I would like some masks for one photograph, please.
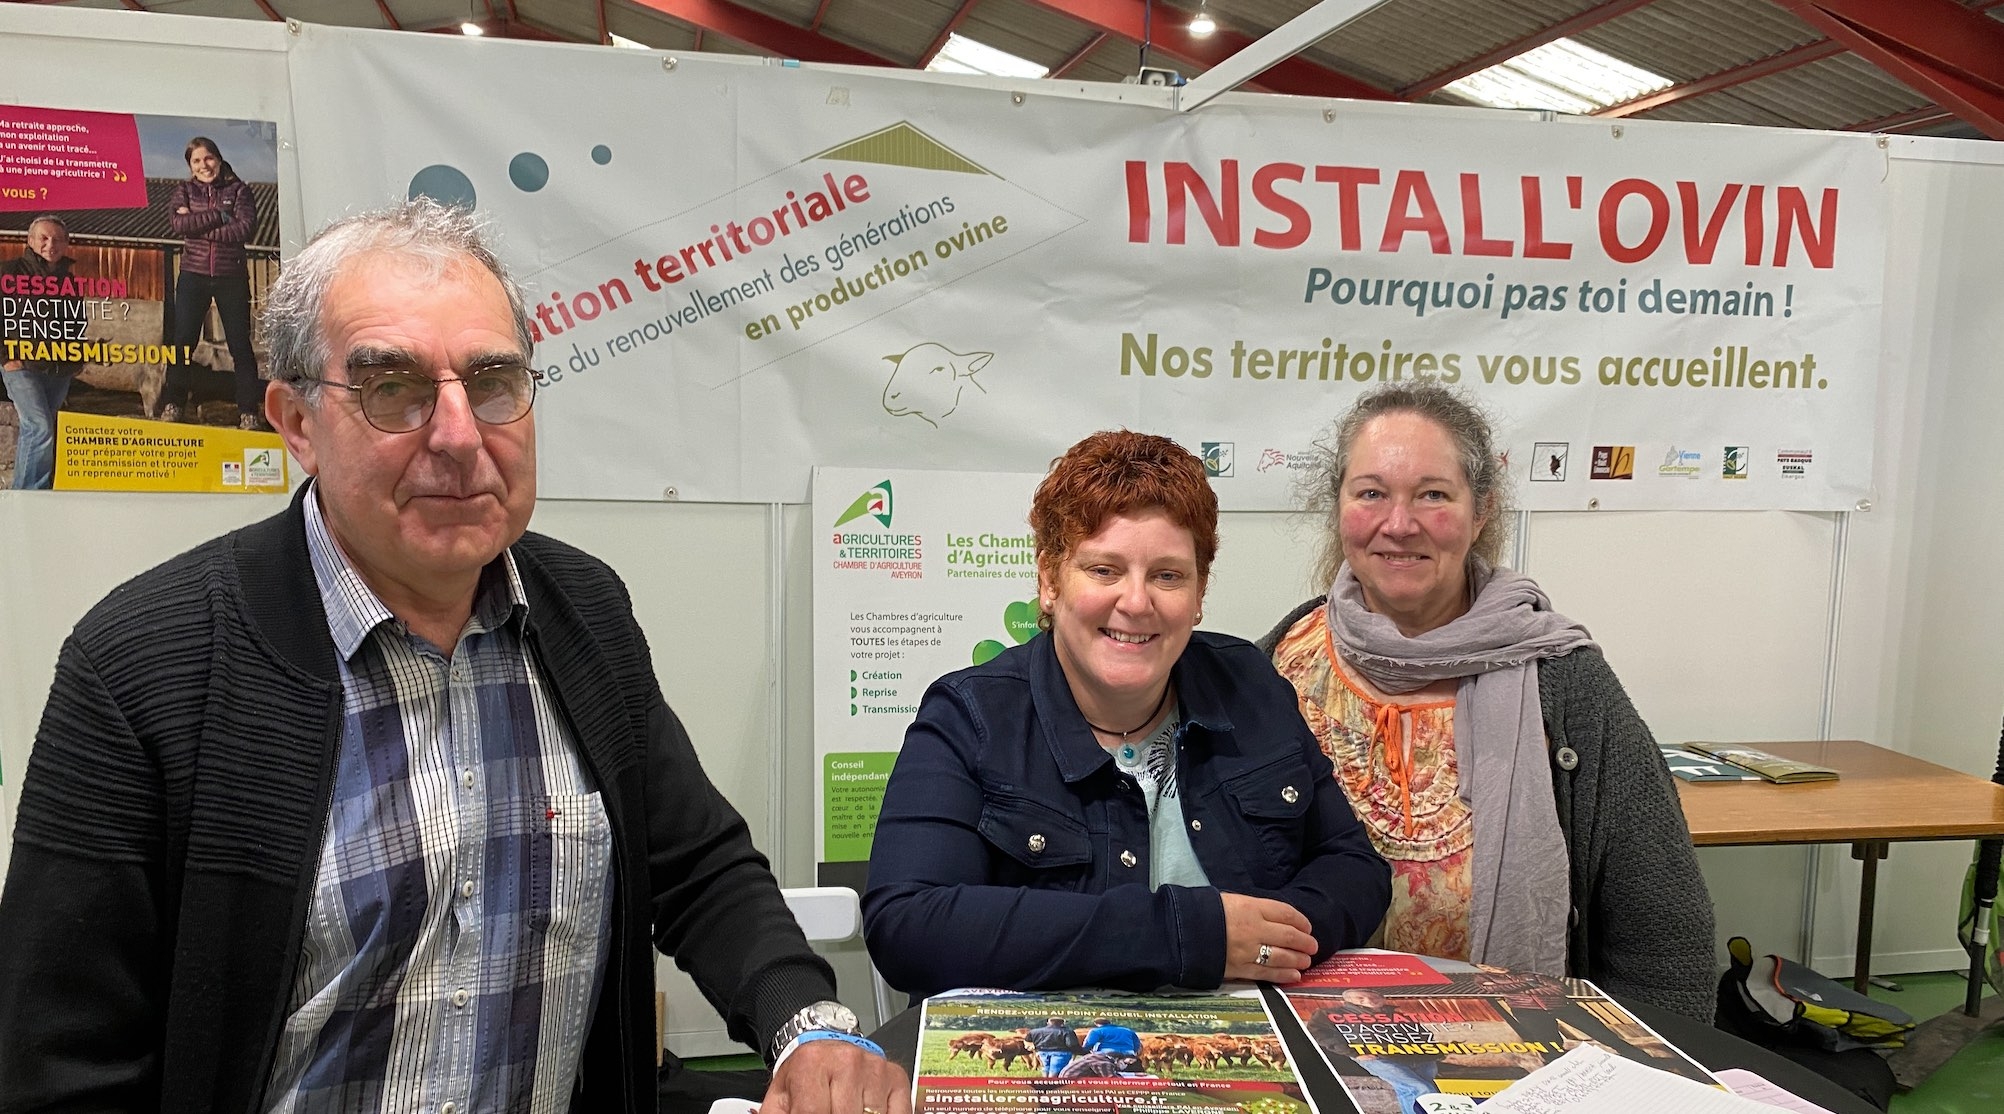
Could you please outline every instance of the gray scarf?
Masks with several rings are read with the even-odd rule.
[[[1552,976],[1565,975],[1570,899],[1568,850],[1558,823],[1538,688],[1536,662],[1594,644],[1585,628],[1553,612],[1548,598],[1531,578],[1471,557],[1469,576],[1476,598],[1466,614],[1439,628],[1408,639],[1391,620],[1366,608],[1361,586],[1347,562],[1340,568],[1328,596],[1328,626],[1345,662],[1384,693],[1410,692],[1442,679],[1459,678],[1455,707],[1454,740],[1461,798],[1472,803],[1475,822],[1469,959]]]

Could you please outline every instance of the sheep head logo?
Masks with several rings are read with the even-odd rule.
[[[934,342],[921,342],[901,354],[883,357],[894,365],[894,370],[883,391],[882,406],[893,416],[915,415],[935,427],[958,408],[964,388],[971,385],[983,393],[987,393],[975,377],[993,358],[993,352],[960,353]]]

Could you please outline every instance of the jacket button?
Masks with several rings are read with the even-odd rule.
[[[1295,787],[1290,785],[1285,787],[1280,791],[1280,795],[1284,802],[1291,804],[1296,803],[1299,798],[1299,793]]]
[[[1046,843],[1045,837],[1041,834],[1032,834],[1028,839],[1027,844],[1029,851],[1035,854],[1040,853],[1045,849]]]
[[[1190,823],[1191,828],[1193,831],[1202,832],[1202,827],[1201,820],[1193,819]]]
[[[1131,850],[1121,852],[1120,859],[1123,866],[1130,868],[1135,867],[1137,860]]]
[[[1579,765],[1579,758],[1575,750],[1568,746],[1562,746],[1556,753],[1556,762],[1562,770],[1571,771]]]

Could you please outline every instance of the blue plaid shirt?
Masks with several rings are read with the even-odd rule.
[[[470,617],[450,658],[397,620],[363,581],[328,533],[315,493],[305,500],[309,552],[341,668],[343,718],[333,791],[300,961],[265,1103],[272,1112],[424,1112],[428,1114],[562,1111],[569,1103],[606,958],[612,893],[612,839],[607,815],[522,635],[528,605],[511,555],[505,553],[484,572]]]

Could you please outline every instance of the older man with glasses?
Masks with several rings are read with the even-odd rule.
[[[47,358],[47,353],[64,349],[87,317],[81,296],[58,293],[74,267],[66,225],[59,216],[45,214],[30,221],[22,255],[0,267],[0,372],[1,398],[15,403],[17,427],[12,486],[16,490],[48,489],[53,486],[57,416],[82,365],[72,360]]]
[[[676,956],[742,1039],[778,1062],[766,1102],[778,1114],[909,1114],[908,1085],[835,1001],[832,972],[806,945],[743,821],[703,775],[684,729],[664,701],[623,584],[595,558],[525,530],[535,501],[534,381],[524,300],[464,212],[421,201],[337,222],[291,260],[269,295],[264,323],[274,372],[264,411],[311,479],[285,513],[196,548],[118,589],[84,619],[65,645],[24,783],[0,924],[0,1103],[12,1108],[310,1111],[653,1111],[655,1104],[651,943]]]

